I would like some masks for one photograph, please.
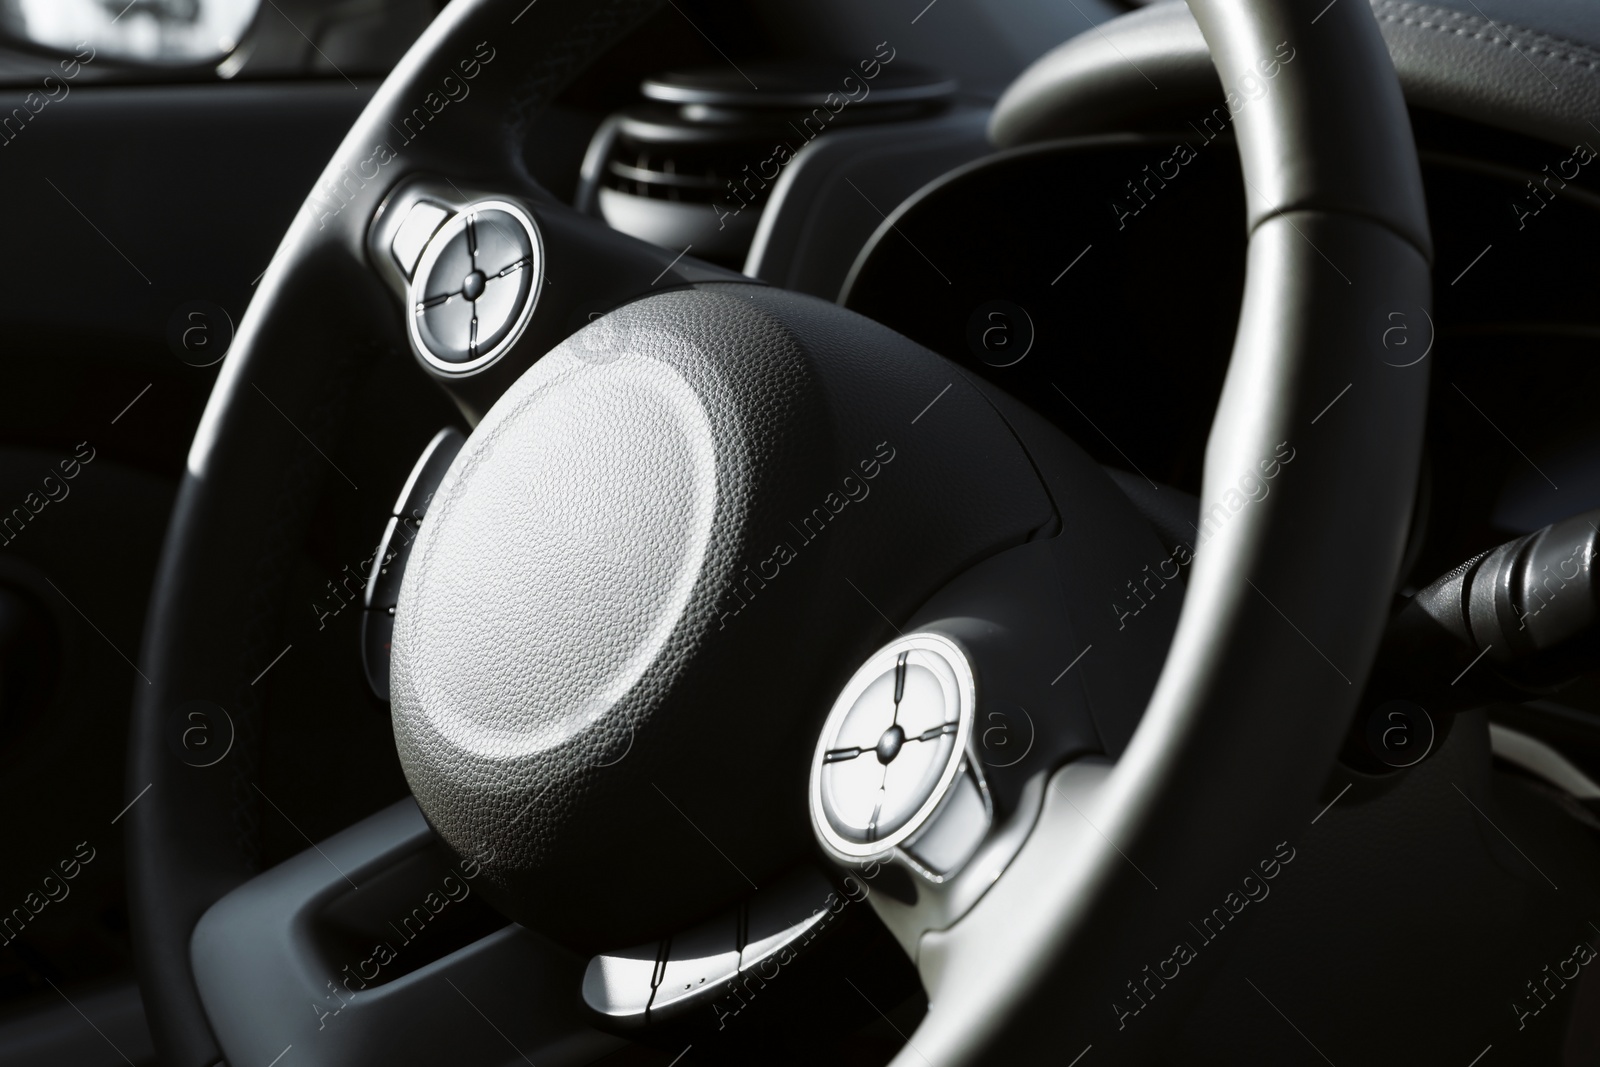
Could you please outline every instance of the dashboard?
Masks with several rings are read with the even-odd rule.
[[[897,329],[1036,407],[1103,464],[1190,494],[1198,492],[1204,448],[1227,366],[1242,289],[1244,234],[1236,148],[1188,131],[1058,141],[999,152],[932,181],[879,225],[840,286],[844,304]],[[1571,151],[1424,112],[1414,116],[1436,249],[1435,311],[1399,307],[1369,328],[1373,357],[1397,365],[1433,360],[1427,470],[1407,580],[1416,588],[1483,548],[1600,504],[1600,443],[1587,399],[1600,383],[1600,307],[1594,299],[1596,274],[1570,254],[1600,236],[1600,203],[1583,144]]]

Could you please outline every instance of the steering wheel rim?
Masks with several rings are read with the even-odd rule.
[[[1289,819],[1312,801],[1342,737],[1373,654],[1403,547],[1421,449],[1427,368],[1395,368],[1381,360],[1384,313],[1428,305],[1431,247],[1409,119],[1374,19],[1364,4],[1333,5],[1316,14],[1288,1],[1191,0],[1226,86],[1290,41],[1295,52],[1267,93],[1234,114],[1246,185],[1250,249],[1239,333],[1206,457],[1203,502],[1219,501],[1282,443],[1315,434],[1266,497],[1240,510],[1196,562],[1177,634],[1150,706],[1129,748],[1106,780],[1071,806],[1095,831],[1064,830],[1074,863],[1046,857],[1051,822],[963,921],[925,938],[920,962],[935,1007],[896,1062],[964,1062],[1061,1050],[1064,1033],[1121,1032],[1103,1006],[1148,947],[1128,930],[1179,914],[1227,872],[1268,852]],[[450,172],[532,198],[543,196],[523,165],[519,132],[573,75],[658,5],[635,0],[594,5],[572,0],[455,0],[407,53],[347,136],[319,182],[323,205],[298,215],[262,280],[198,429],[152,597],[132,726],[129,782],[150,794],[129,813],[131,906],[146,1013],[164,1063],[206,1065],[221,1058],[202,1007],[188,953],[189,934],[205,907],[255,872],[250,825],[262,697],[244,682],[273,655],[268,639],[288,565],[324,471],[315,455],[286,460],[260,445],[284,430],[256,390],[291,412],[313,437],[336,421],[354,371],[405,343],[387,296],[365,260],[365,232],[384,195],[408,172]],[[468,109],[419,135],[395,160],[372,165],[374,143],[391,141],[390,127],[482,43],[516,51],[516,63],[484,64],[474,89],[503,107]],[[238,757],[208,775],[171,757],[172,709],[202,693],[224,695],[235,718]],[[1165,894],[1153,894],[1129,856],[1160,857]],[[215,574],[236,570],[248,559],[241,585],[219,589]],[[1127,1054],[1161,1031],[1152,1024],[1118,1046]],[[1230,826],[1231,840],[1215,841],[1196,830],[1209,822]],[[215,624],[244,609],[243,636]],[[1048,1026],[1017,1025],[1044,1008],[1055,1016]]]
[[[1056,854],[1077,852],[1070,862],[1050,862],[1036,828],[1030,849],[962,923],[968,929],[927,935],[923,971],[945,998],[914,1039],[934,1063],[980,1062],[996,1055],[1024,1059],[1047,1051],[1020,1021],[1043,1011],[1058,1014],[1049,1034],[1075,1033],[1083,1040],[1057,1052],[1110,1045],[1118,1059],[1138,1063],[1161,1034],[1161,1026],[1129,1021],[1147,1007],[1133,982],[1149,978],[1151,961],[1171,962],[1201,915],[1309,816],[1361,692],[1396,580],[1420,457],[1426,374],[1384,374],[1371,333],[1384,311],[1429,306],[1431,246],[1420,177],[1403,98],[1375,21],[1365,4],[1337,5],[1317,13],[1296,4],[1235,4],[1190,0],[1226,88],[1283,42],[1291,42],[1299,67],[1233,113],[1246,189],[1249,242],[1246,287],[1232,360],[1206,452],[1201,516],[1281,441],[1316,433],[1271,495],[1245,508],[1209,551],[1197,552],[1177,632],[1151,703],[1114,771],[1074,795],[1064,775]],[[1136,915],[1163,933],[1139,939],[1090,903],[1138,900]],[[1354,522],[1329,504],[1363,496],[1371,509]],[[1166,1014],[1197,994],[1194,981],[1156,1003]],[[1160,857],[1159,888],[1130,856]],[[1337,421],[1323,418],[1334,401],[1359,398]],[[1012,955],[1002,964],[983,948],[998,942]],[[906,1051],[895,1062],[908,1067],[924,1058]]]
[[[518,4],[456,1],[442,12],[401,59],[342,142],[276,252],[240,325],[196,433],[155,578],[140,659],[151,684],[136,693],[130,727],[129,778],[152,788],[127,816],[132,936],[147,1020],[163,1062],[208,1067],[222,1058],[200,1000],[189,953],[190,934],[206,907],[259,870],[254,830],[264,803],[252,787],[265,698],[249,681],[279,650],[269,644],[292,554],[310,522],[309,505],[329,471],[319,458],[291,448],[283,425],[257,392],[283,407],[314,440],[334,431],[356,375],[381,351],[407,351],[390,297],[369,268],[363,241],[388,189],[407,171],[431,169],[457,174],[450,162],[471,158],[474,177],[514,194],[542,196],[523,160],[519,133],[583,67],[659,6],[659,0],[543,0],[519,15]],[[235,740],[232,758],[198,774],[173,755],[173,709],[202,695],[227,707]],[[398,141],[395,126],[417,107],[436,106],[446,77],[463,78],[462,61],[480,64],[471,90],[504,105],[498,110],[459,104],[448,122],[429,123],[391,159],[378,164],[374,146]],[[253,485],[270,515],[266,523],[244,519],[217,485]],[[517,62],[484,63],[478,44],[516,50]],[[238,583],[219,598],[213,575],[236,574]],[[287,446],[275,455],[260,442],[277,440]],[[226,635],[214,623],[219,617],[231,620]]]

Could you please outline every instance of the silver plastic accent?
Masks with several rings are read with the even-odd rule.
[[[906,850],[934,875],[942,878],[958,870],[975,852],[987,834],[991,824],[992,806],[973,773],[963,773],[957,777],[944,806],[917,837],[906,844]]]
[[[1554,748],[1537,738],[1518,732],[1496,723],[1489,723],[1490,751],[1496,756],[1516,765],[1524,770],[1565,791],[1579,800],[1600,800],[1600,787],[1580,769]]]
[[[407,279],[411,277],[418,260],[429,240],[451,214],[447,209],[428,201],[418,201],[412,207],[395,233],[391,243],[391,252]]]
[[[652,945],[595,956],[589,961],[582,984],[582,995],[587,1005],[593,1010],[617,1019],[644,1019],[654,992],[658,965],[658,945]]]
[[[667,954],[649,1010],[654,1015],[681,1005],[704,1001],[714,997],[724,983],[738,976],[741,958],[736,914],[726,914],[718,919],[681,934],[675,934],[669,941]]]
[[[782,913],[775,909],[758,916],[757,907],[753,901],[749,926],[752,939],[741,950],[739,964],[740,973],[749,973],[765,961],[782,958],[780,954],[822,926],[831,914],[828,910],[816,910],[806,913],[801,909],[789,908],[785,918],[779,918]],[[810,903],[822,903],[827,899],[825,894],[819,901]],[[796,914],[803,914],[804,918],[794,919]],[[758,924],[758,917],[767,921]]]
[[[878,891],[867,897],[879,917],[915,963],[919,958],[922,936],[929,931],[948,929],[967,913],[1000,878],[1034,830],[1042,807],[1048,775],[1043,771],[1025,784],[1016,810],[996,824],[986,827],[984,836],[969,857],[955,869],[941,875],[919,862],[909,851],[898,851],[890,862],[898,862],[921,876],[915,901],[904,902]]]
[[[849,902],[820,871],[809,867],[757,892],[744,903],[713,920],[669,939],[596,955],[589,961],[582,985],[583,1000],[591,1010],[607,1018],[617,1029],[634,1030],[701,1010],[711,1012],[718,1000],[733,1001],[739,997],[740,979],[768,981],[820,934]]]

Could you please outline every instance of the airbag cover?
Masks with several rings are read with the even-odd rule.
[[[656,936],[722,904],[805,851],[804,790],[808,741],[844,680],[889,626],[882,614],[902,618],[952,574],[1048,523],[1052,511],[1019,445],[983,398],[942,360],[863,318],[821,302],[746,285],[656,295],[594,322],[533,366],[484,417],[443,480],[405,573],[396,613],[391,679],[394,728],[402,764],[425,815],[450,846],[482,860],[495,901],[515,918],[582,948]],[[949,385],[949,392],[914,426],[909,421]]]

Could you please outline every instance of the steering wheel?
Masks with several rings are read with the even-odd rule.
[[[1101,470],[1031,412],[915,344],[851,312],[650,249],[562,207],[529,177],[523,133],[563,85],[656,7],[646,0],[453,0],[392,72],[344,141],[261,281],[195,436],[150,609],[132,730],[131,789],[150,789],[128,816],[134,935],[146,1011],[163,1062],[175,1067],[266,1062],[292,1044],[296,1063],[507,1056],[494,1034],[433,1053],[443,978],[498,1028],[512,1009],[547,1039],[540,1062],[584,1059],[575,994],[586,957],[670,937],[732,907],[798,864],[850,871],[915,963],[932,1005],[896,1063],[972,1063],[1145,1056],[1219,954],[1191,924],[1291,847],[1345,737],[1396,581],[1420,458],[1427,370],[1383,361],[1385,313],[1430,304],[1430,241],[1409,117],[1368,5],[1190,0],[1225,86],[1292,46],[1294,59],[1233,114],[1246,188],[1249,265],[1235,348],[1205,457],[1201,544],[1177,621],[1130,627],[1115,607],[1165,552]],[[416,800],[318,846],[322,858],[255,875],[251,834],[270,686],[249,684],[271,657],[289,571],[328,468],[307,449],[273,448],[287,421],[316,441],[352,406],[355,371],[414,349],[406,330],[434,296],[395,301],[415,264],[389,254],[404,227],[486,243],[507,224],[525,306],[503,335],[469,333],[462,359],[429,359],[428,371],[477,422],[434,494],[397,598],[390,677],[396,745]],[[482,873],[481,889],[523,927],[351,997],[343,1033],[304,1007],[332,989],[307,948],[315,907],[419,847],[431,831]],[[173,753],[174,710],[200,698],[224,705],[235,733],[227,759],[202,767]],[[889,686],[934,703],[931,728],[861,734],[852,716]],[[977,716],[1030,706],[1035,742],[1015,767],[979,752]],[[850,767],[884,777],[868,822],[850,813]],[[970,839],[936,849],[964,803]],[[232,974],[216,962],[232,938]]]

